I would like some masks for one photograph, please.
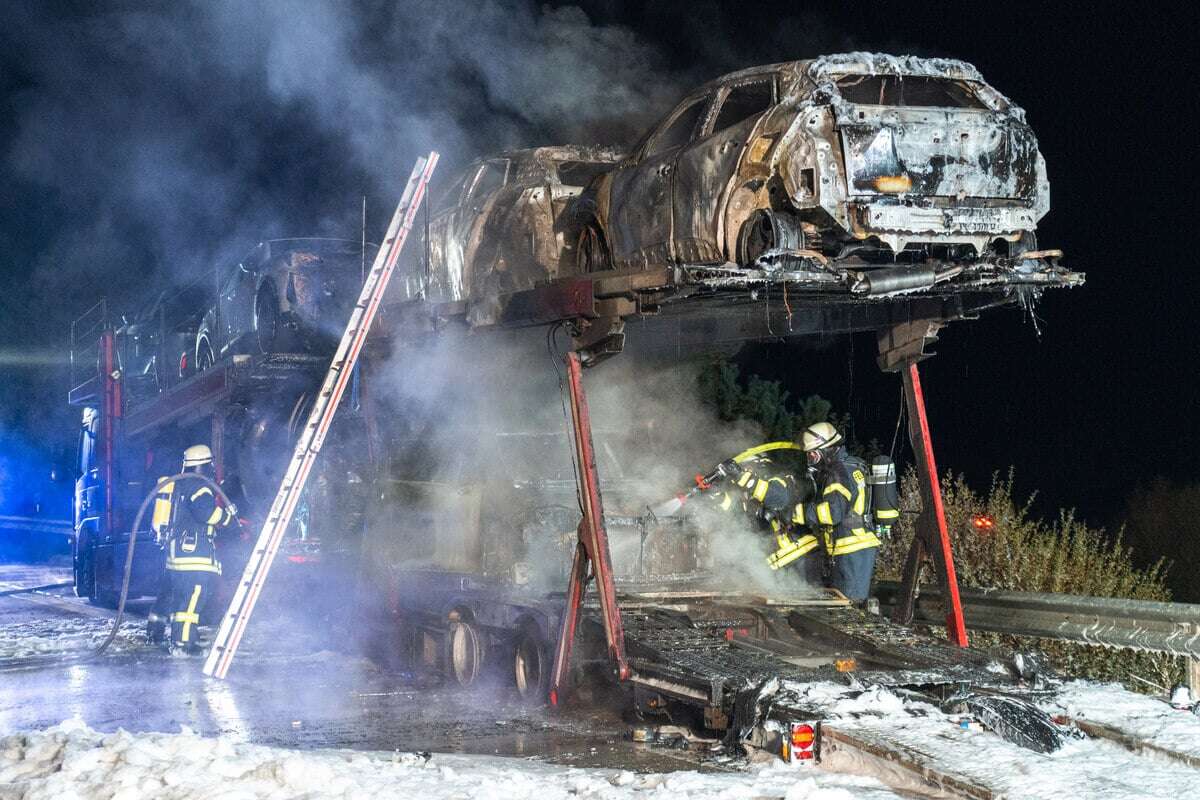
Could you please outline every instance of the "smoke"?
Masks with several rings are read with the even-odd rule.
[[[407,345],[373,373],[374,395],[382,400],[387,464],[379,503],[372,513],[365,551],[386,567],[375,578],[386,582],[396,569],[430,568],[489,574],[503,580],[526,580],[543,589],[561,590],[565,584],[580,515],[567,386],[559,346],[544,330],[475,333],[455,327]],[[750,423],[726,424],[698,399],[696,375],[702,359],[689,361],[637,359],[626,354],[583,373],[614,566],[618,578],[654,586],[698,580],[723,589],[776,594],[803,588],[795,573],[774,574],[765,563],[775,541],[747,513],[718,511],[705,496],[690,501],[680,520],[665,520],[642,529],[611,518],[643,516],[648,507],[689,489],[696,473],[763,441],[762,431]]]
[[[180,281],[237,257],[262,238],[287,235],[337,235],[358,239],[360,196],[369,198],[371,232],[380,228],[415,155],[433,148],[443,153],[449,166],[497,149],[563,142],[627,142],[680,94],[687,81],[668,72],[657,52],[626,28],[593,24],[579,8],[543,8],[529,2],[306,2],[218,2],[133,5],[58,12],[34,3],[13,11],[0,39],[17,80],[4,164],[21,184],[5,191],[15,203],[36,191],[43,217],[62,222],[40,249],[31,282],[38,293],[83,301],[106,293],[132,304],[147,284]]]

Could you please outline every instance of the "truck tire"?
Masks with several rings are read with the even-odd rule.
[[[91,604],[108,609],[116,609],[119,603],[120,596],[119,589],[115,591],[108,588],[103,588],[97,585],[92,596],[89,599]]]
[[[535,625],[527,624],[522,630],[513,651],[514,677],[518,694],[524,702],[537,705],[546,704],[552,664],[549,653],[549,648]]]
[[[95,594],[95,574],[94,561],[91,554],[86,548],[86,540],[83,541],[82,552],[77,553],[74,562],[74,591],[77,597],[89,599]]]
[[[475,623],[463,621],[454,621],[449,624],[444,639],[444,662],[447,679],[453,684],[461,688],[468,688],[476,682],[480,675],[486,658],[486,635]]]

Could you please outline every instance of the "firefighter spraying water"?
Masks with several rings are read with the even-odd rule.
[[[766,558],[770,568],[777,571],[796,565],[810,584],[827,584],[853,601],[864,601],[869,594],[877,549],[899,515],[894,462],[887,456],[875,456],[870,466],[846,450],[842,434],[826,421],[806,427],[799,443],[778,442],[761,445],[720,463],[706,475],[698,475],[694,489],[648,509],[653,518],[676,515],[690,498],[701,495],[722,511],[751,515],[764,535],[772,538],[773,549]],[[804,451],[808,468],[798,476],[771,457],[772,451],[797,450]]]

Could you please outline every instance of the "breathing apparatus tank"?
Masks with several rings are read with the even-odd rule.
[[[867,481],[870,497],[870,509],[877,534],[884,538],[890,536],[892,526],[899,520],[899,502],[895,463],[887,455],[878,455],[871,460]]]

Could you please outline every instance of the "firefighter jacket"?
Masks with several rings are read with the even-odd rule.
[[[826,553],[834,558],[877,546],[881,543],[875,533],[868,525],[867,516],[869,512],[866,473],[866,466],[856,458],[849,456],[842,447],[830,456],[828,465],[818,478],[818,496],[809,502],[796,503],[792,515],[792,522],[820,532]],[[814,537],[809,550],[817,545]]]
[[[208,486],[203,485],[187,493],[186,488],[177,501],[179,505],[166,545],[166,570],[182,572],[204,572],[221,573],[221,566],[216,554],[215,537],[217,528],[228,526],[232,521],[233,515],[229,508],[218,506],[213,490]]]
[[[737,511],[755,516],[770,523],[796,501],[794,478],[767,457],[760,455],[745,460],[738,465],[743,469],[739,474],[729,476],[726,482],[714,487],[711,496],[714,503],[723,511]],[[776,523],[772,528],[779,528]]]

